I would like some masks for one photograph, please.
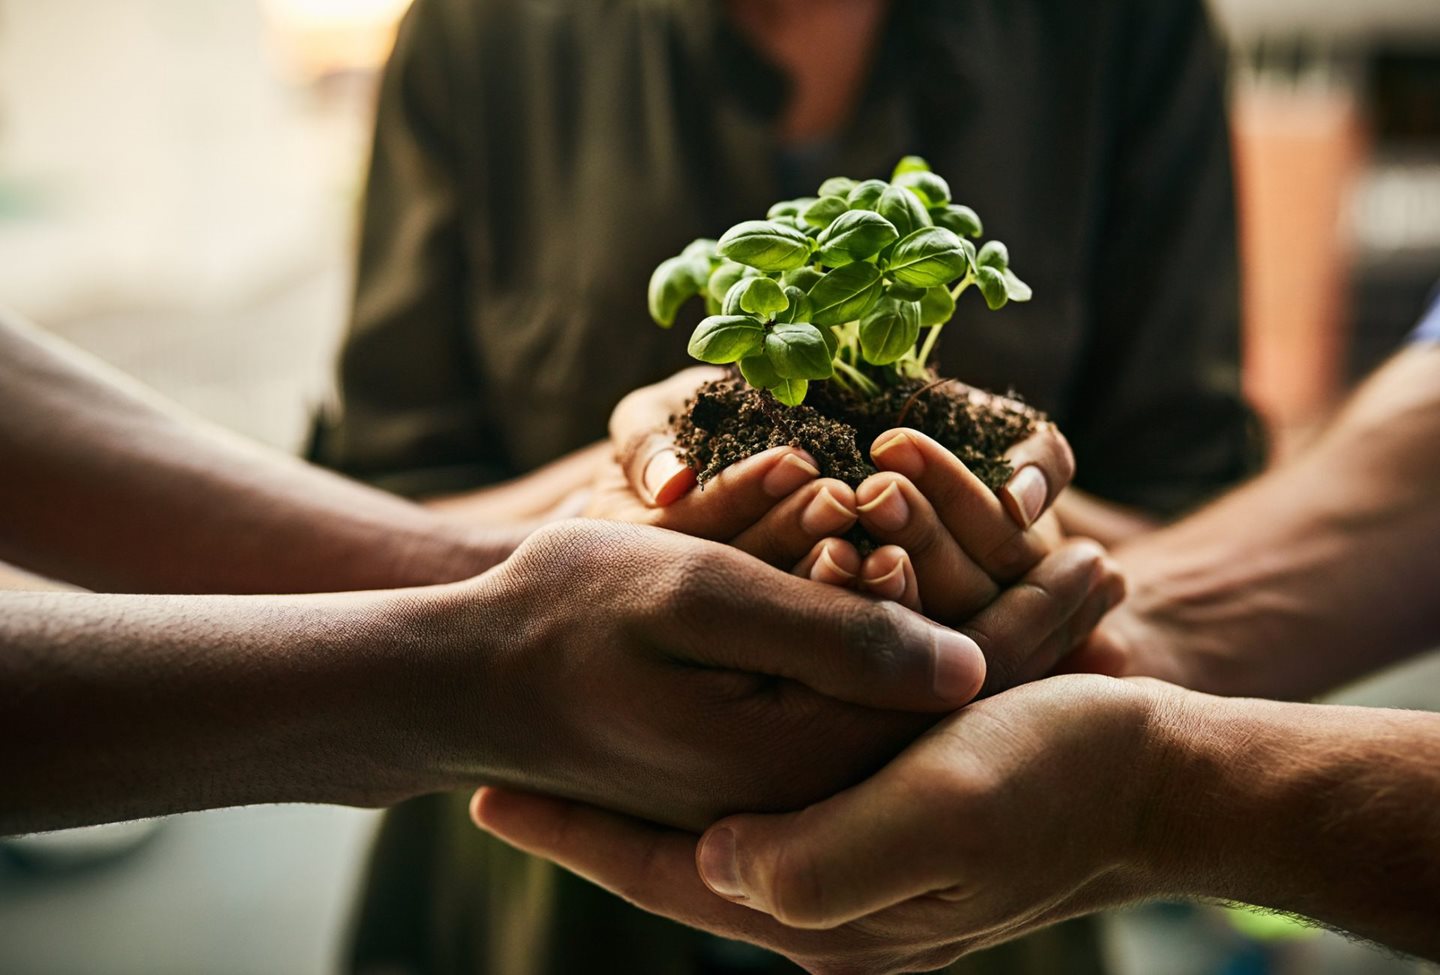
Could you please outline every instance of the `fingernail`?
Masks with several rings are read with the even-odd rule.
[[[669,449],[659,451],[647,462],[642,480],[652,499],[658,498],[664,489],[677,475],[686,470],[686,465]]]
[[[1028,465],[1013,475],[1004,490],[1012,503],[1012,516],[1019,519],[1022,527],[1028,528],[1041,514],[1048,496],[1048,484],[1042,471],[1034,465]]]
[[[972,700],[982,687],[986,671],[986,664],[979,646],[971,638],[952,630],[934,627],[934,688],[937,698],[960,706]]]
[[[897,484],[892,480],[880,494],[870,502],[859,506],[858,511],[865,516],[865,521],[881,531],[894,532],[904,528],[910,517],[910,508]]]
[[[840,567],[830,554],[828,548],[823,550],[811,570],[811,581],[828,582],[835,579],[840,584],[848,583],[854,579],[854,574]]]
[[[703,840],[697,855],[697,866],[703,881],[716,894],[734,900],[746,900],[746,894],[738,874],[736,840],[733,831],[727,828],[712,830]]]
[[[897,601],[903,597],[905,591],[906,581],[903,562],[897,561],[893,568],[884,575],[873,579],[865,578],[865,588],[869,591],[882,598]]]
[[[762,489],[767,496],[777,499],[787,497],[802,486],[818,477],[820,473],[819,469],[797,453],[790,453],[783,456],[765,476],[762,482]]]
[[[871,458],[881,468],[901,474],[912,479],[920,477],[924,472],[925,464],[923,456],[910,435],[902,431],[894,431],[884,435],[872,445]]]
[[[809,503],[800,518],[801,529],[808,535],[814,537],[821,537],[834,534],[848,528],[856,519],[856,514],[833,495],[830,489],[824,489]]]

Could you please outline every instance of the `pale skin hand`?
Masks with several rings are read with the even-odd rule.
[[[942,722],[872,779],[796,814],[738,816],[716,823],[700,838],[558,800],[487,789],[471,805],[477,824],[529,852],[550,858],[641,906],[705,930],[771,947],[819,975],[874,975],[925,970],[1060,920],[1143,898],[1189,896],[1238,900],[1306,915],[1405,951],[1440,959],[1433,909],[1440,893],[1440,715],[1215,699],[1158,683],[1074,675],[1035,682],[976,703]]]
[[[603,474],[590,514],[651,524],[729,542],[778,567],[792,567],[797,575],[887,598],[985,641],[969,624],[970,618],[1062,544],[1057,520],[1047,510],[1073,474],[1074,460],[1067,444],[1053,425],[1045,424],[1008,454],[1016,473],[997,496],[945,447],[917,431],[898,428],[879,437],[870,451],[879,472],[853,491],[841,481],[820,478],[809,456],[790,448],[776,448],[732,466],[700,490],[693,473],[679,457],[667,425],[700,383],[724,375],[719,369],[688,369],[664,382],[632,393],[619,405],[610,422],[617,460]],[[985,689],[989,692],[1042,675],[1072,648],[1055,640],[1045,654],[1015,655],[998,651]],[[1101,617],[1124,597],[1124,583],[1108,561],[1095,576],[1095,587],[1069,632],[1078,644]],[[837,537],[858,522],[882,545],[863,560],[852,545]],[[1019,659],[1025,667],[1012,673],[1008,664]]]

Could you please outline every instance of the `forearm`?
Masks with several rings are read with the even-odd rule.
[[[577,501],[593,486],[599,466],[614,455],[614,447],[607,441],[601,441],[566,455],[522,477],[497,485],[461,494],[432,498],[424,502],[427,509],[467,525],[503,525],[571,517],[583,510],[583,504],[575,503],[573,512],[566,509],[571,501]]]
[[[1130,602],[1111,621],[1112,630],[1142,654],[1160,646],[1177,662],[1175,672],[1156,674],[1204,691],[1277,697],[1308,697],[1440,642],[1440,606],[1432,597],[1433,581],[1440,572],[1440,365],[1440,348],[1404,353],[1367,384],[1326,435],[1308,453],[1179,524],[1136,540],[1117,553],[1132,584]]]
[[[1302,915],[1411,953],[1440,960],[1440,928],[1434,923],[1440,898],[1440,714],[1223,699],[1176,691],[1158,726],[1164,766],[1154,814],[1143,837],[1149,894],[1211,897],[1248,903]]]
[[[473,710],[483,714],[490,628],[478,624],[464,636],[466,687],[444,676],[457,659],[427,607],[452,598],[449,586],[440,588],[314,596],[184,596],[0,593],[0,766],[5,769],[0,797],[0,834],[262,802],[324,802],[377,806],[457,783],[440,763],[455,765],[441,710],[459,696],[474,701]],[[483,723],[465,730],[472,756],[484,754]]]
[[[504,558],[518,541],[519,530],[462,530],[420,507],[316,469],[191,418],[98,363],[30,330],[0,321],[0,452],[7,472],[0,480],[0,558],[40,573],[99,590],[170,592],[303,592],[366,589],[447,581],[475,574]]]

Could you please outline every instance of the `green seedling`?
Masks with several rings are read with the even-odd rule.
[[[705,363],[737,366],[747,382],[789,407],[803,403],[811,382],[830,381],[857,396],[870,397],[898,379],[929,379],[928,365],[943,327],[954,317],[959,297],[973,286],[991,310],[1031,299],[1031,289],[1011,270],[1006,245],[993,240],[976,249],[984,226],[974,210],[953,202],[949,185],[918,157],[908,155],[898,164],[890,182],[837,177],[824,181],[815,197],[783,201],[770,208],[765,219],[741,222],[716,240],[698,239],[654,270],[649,287],[649,311],[659,326],[671,328],[682,305],[699,295],[708,310],[689,341],[689,354]]]

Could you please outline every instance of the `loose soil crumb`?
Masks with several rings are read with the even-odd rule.
[[[906,380],[865,401],[830,383],[813,385],[804,405],[788,409],[737,377],[702,384],[682,415],[672,418],[678,444],[687,463],[696,470],[702,486],[731,464],[776,446],[794,446],[808,451],[818,461],[823,476],[836,478],[856,487],[877,470],[868,460],[869,445],[884,431],[902,426],[919,430],[947,447],[992,490],[1000,489],[1012,473],[1004,452],[1029,435],[1046,416],[1012,397],[1002,397],[950,380]]]

